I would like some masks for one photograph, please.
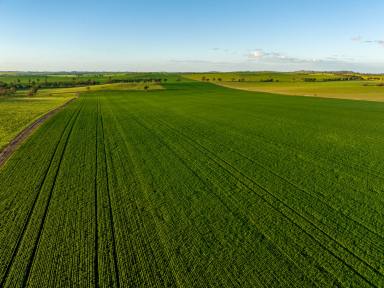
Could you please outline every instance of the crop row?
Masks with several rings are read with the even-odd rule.
[[[370,144],[376,153],[373,166],[369,164],[369,154],[357,162],[360,146],[355,149],[345,140],[358,134],[354,127],[330,121],[338,116],[331,111],[342,104],[329,100],[325,104],[292,98],[288,101],[276,96],[247,93],[197,83],[169,84],[168,90],[146,92],[102,91],[85,94],[48,122],[15,154],[0,172],[0,246],[0,286],[61,287],[68,286],[93,287],[293,287],[336,286],[381,287],[384,282],[382,259],[384,248],[382,185],[380,136]],[[328,116],[320,122],[310,122],[325,117],[308,113],[308,102]],[[343,113],[356,113],[346,102]],[[304,114],[294,117],[294,109]],[[373,135],[373,130],[367,128],[366,135]]]

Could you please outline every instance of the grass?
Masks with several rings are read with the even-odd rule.
[[[248,82],[222,82],[217,84],[227,87],[251,91],[255,91],[290,95],[305,96],[320,97],[359,100],[376,101],[384,101],[384,86],[378,86],[377,84],[384,82],[370,82],[368,86],[365,81],[335,81],[331,82],[284,82],[270,83]]]
[[[48,89],[44,89],[40,90],[38,95],[51,95],[69,93],[77,93],[93,91],[110,90],[144,90],[144,87],[147,86],[149,90],[153,90],[164,89],[160,84],[155,84],[151,83],[147,84],[143,83],[115,83],[113,84],[105,84],[89,86],[85,86],[66,88]]]
[[[219,73],[213,72],[209,73],[197,73],[183,74],[184,77],[195,80],[200,81],[203,79],[209,79],[209,81],[216,81],[220,78],[224,82],[238,82],[239,80],[247,82],[260,82],[272,79],[275,81],[284,82],[301,82],[307,79],[314,79],[317,81],[325,81],[341,79],[342,78],[359,77],[364,80],[369,80],[384,81],[384,75],[380,74],[362,74],[351,72],[226,72],[228,73],[221,72]]]
[[[63,104],[67,101],[71,99],[73,95],[64,95],[60,97],[14,97],[16,96],[8,97],[0,97],[0,151],[22,130],[32,122],[49,111]]]
[[[67,73],[63,74],[53,73],[43,73],[21,72],[0,72],[0,83],[2,82],[10,84],[10,83],[19,84],[28,84],[33,82],[37,84],[44,84],[45,82],[50,83],[54,82],[74,84],[77,82],[92,80],[99,82],[101,84],[107,84],[109,81],[118,80],[151,79],[161,78],[162,79],[166,79],[170,82],[175,82],[179,77],[179,75],[172,73],[101,73]]]
[[[148,83],[149,84],[141,83],[115,83],[113,84],[104,84],[87,86],[83,86],[64,88],[40,89],[34,97],[35,98],[47,97],[54,96],[76,96],[80,93],[93,91],[112,90],[124,91],[125,90],[145,90],[146,85],[148,90],[156,90],[163,89],[162,84]],[[27,97],[28,91],[21,90],[17,92],[16,96],[21,97]]]
[[[78,96],[82,92],[92,91],[111,90],[121,91],[132,90],[144,90],[144,86],[148,86],[148,90],[153,90],[164,89],[160,84],[128,83],[116,83],[114,84],[106,84],[90,86],[89,87],[85,86],[69,88],[45,89],[39,90],[37,94],[31,97],[27,95],[28,91],[20,91],[15,95],[7,97],[0,97],[0,151],[6,145],[21,131],[32,122],[49,111],[63,104],[69,100]]]
[[[384,155],[382,146],[384,103],[274,95],[229,89],[206,83],[190,82],[165,84],[165,90],[143,91],[97,91],[86,93],[42,126],[0,170],[0,282],[1,287],[21,286],[40,287],[65,286],[142,287],[167,286],[194,287],[334,287],[339,286],[380,287],[384,285],[383,254],[384,250],[383,183]]]
[[[378,101],[384,101],[384,75],[378,75],[351,73],[330,73],[294,72],[290,73],[268,72],[240,72],[238,73],[205,73],[185,74],[184,77],[199,81],[208,81],[225,87],[250,91],[285,94],[290,95],[320,97],[357,100]],[[362,80],[335,81],[338,79],[345,79],[351,77],[360,77]],[[305,81],[310,78],[313,81]]]

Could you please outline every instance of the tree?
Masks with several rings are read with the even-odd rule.
[[[13,86],[9,88],[5,87],[0,87],[0,96],[12,95],[13,94],[16,92],[16,88]]]
[[[39,86],[34,86],[29,90],[28,95],[28,96],[32,96],[36,95],[37,92],[39,88]]]
[[[9,89],[9,94],[15,94],[17,89],[15,88],[17,87],[13,86]]]
[[[8,89],[4,87],[0,87],[0,96],[4,96],[5,95],[8,93]]]

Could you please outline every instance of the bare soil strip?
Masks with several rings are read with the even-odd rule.
[[[0,150],[0,166],[1,168],[10,157],[25,140],[40,126],[47,120],[53,116],[62,109],[77,98],[72,98],[60,106],[48,112],[33,122],[18,134],[1,152]]]

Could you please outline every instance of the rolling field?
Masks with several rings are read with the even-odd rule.
[[[289,95],[319,97],[356,100],[379,101],[384,101],[384,76],[371,74],[345,73],[330,73],[291,72],[287,73],[279,72],[241,72],[237,73],[204,73],[184,74],[186,78],[198,81],[205,81],[212,82],[218,85],[230,88],[252,91]],[[351,76],[357,78],[352,80]]]
[[[118,83],[114,84],[106,84],[90,86],[88,87],[84,86],[68,88],[44,89],[39,90],[33,97],[27,95],[27,91],[18,91],[15,95],[3,97],[0,97],[0,151],[21,131],[29,124],[38,118],[42,115],[72,99],[78,97],[79,93],[90,91],[115,90],[121,91],[132,90],[144,90],[144,86],[148,86],[148,90],[158,90],[163,88],[160,84],[128,83]]]
[[[8,97],[0,97],[0,151],[24,128],[42,115],[68,101],[76,95],[68,95],[66,94],[59,97]]]
[[[77,72],[71,73],[60,74],[54,73],[52,74],[46,73],[18,72],[0,72],[0,83],[4,83],[25,84],[29,84],[32,82],[42,85],[45,83],[51,83],[55,82],[62,83],[73,83],[86,81],[90,80],[99,82],[99,84],[108,84],[109,81],[114,80],[129,80],[161,78],[166,78],[171,81],[177,79],[178,75],[173,73],[103,73],[75,73]]]
[[[44,124],[13,156],[0,171],[0,287],[320,287],[384,287],[384,153],[382,141],[384,133],[384,103],[276,95],[229,89],[207,83],[181,83],[163,84],[165,89],[149,91],[92,91],[84,94]]]
[[[307,79],[318,81],[332,81],[344,79],[350,81],[352,76],[361,80],[384,81],[384,74],[364,74],[352,72],[313,72],[309,71],[287,72],[277,72],[269,71],[253,72],[249,72],[220,72],[198,73],[188,73],[182,74],[187,78],[199,81],[204,80],[212,81],[235,82],[241,81],[242,82],[263,82],[272,79],[277,82],[301,82]]]
[[[114,84],[105,84],[89,86],[83,86],[67,88],[61,88],[45,89],[39,90],[36,96],[52,96],[66,94],[76,94],[84,92],[96,91],[109,90],[123,90],[121,91],[130,90],[144,90],[144,87],[147,86],[149,90],[158,90],[163,88],[160,84],[128,83],[116,83]],[[23,93],[24,91],[18,93],[20,94]]]
[[[270,83],[248,82],[221,82],[217,84],[225,87],[245,90],[249,91],[253,91],[291,95],[304,96],[319,97],[358,100],[375,101],[384,101],[384,85],[380,86],[378,84],[384,83],[384,82],[376,82],[370,81],[368,84],[363,81],[333,81],[329,82],[318,82],[314,83],[310,82],[286,82]]]
[[[46,99],[46,97],[52,98],[57,97],[77,97],[81,93],[94,91],[113,90],[122,91],[141,90],[145,90],[144,88],[146,85],[148,90],[159,90],[164,88],[160,84],[152,83],[148,84],[140,83],[115,83],[113,84],[105,84],[86,86],[82,86],[66,88],[58,88],[44,89],[38,90],[36,94],[32,98],[28,96],[28,91],[17,91],[16,96],[18,97],[22,97],[25,99],[37,99],[41,98]],[[14,96],[10,96],[10,98]]]

